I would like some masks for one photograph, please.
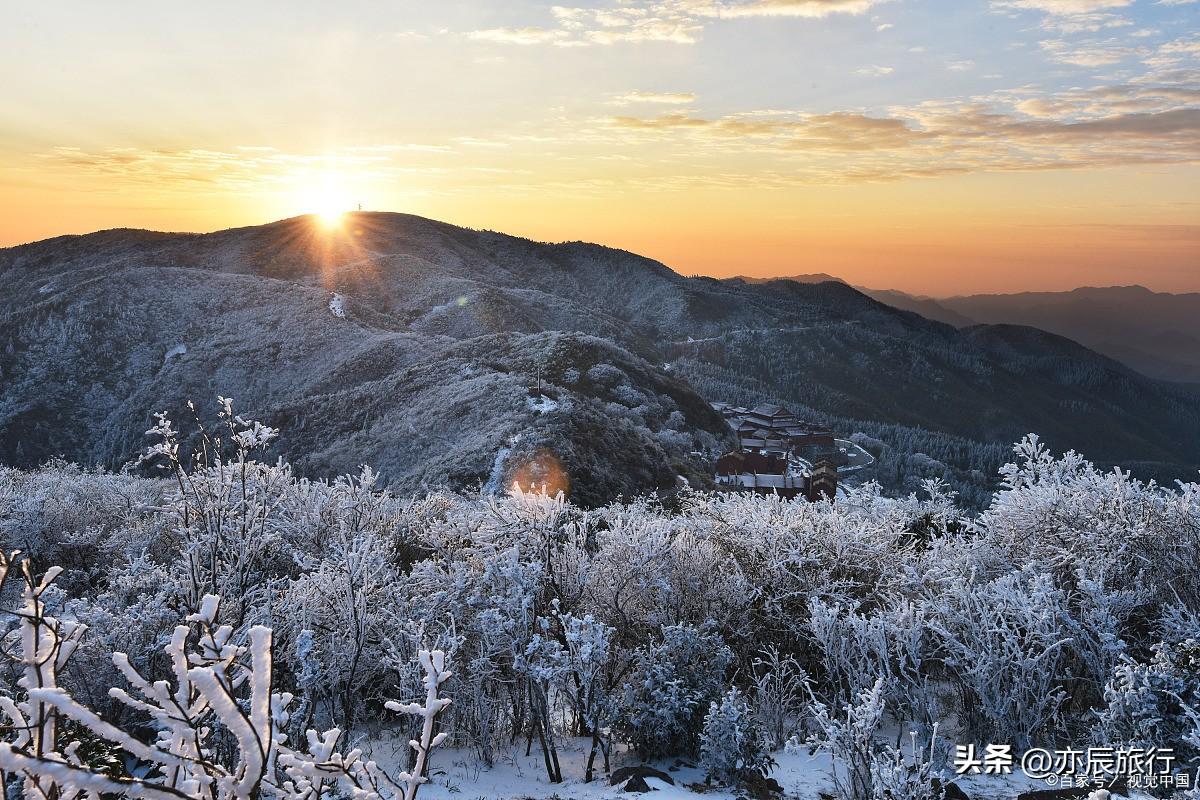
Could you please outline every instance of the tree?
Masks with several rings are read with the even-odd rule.
[[[341,730],[307,731],[307,748],[292,747],[286,733],[292,693],[273,691],[272,630],[263,626],[250,627],[247,644],[235,643],[233,626],[217,624],[220,599],[212,594],[201,599],[200,608],[177,627],[165,649],[174,669],[174,687],[165,681],[149,682],[130,664],[127,655],[115,652],[112,659],[134,691],[112,688],[114,698],[149,717],[157,736],[149,743],[106,721],[58,685],[57,678],[86,630],[80,625],[48,615],[42,598],[60,571],[53,568],[37,581],[24,560],[22,568],[22,603],[19,609],[20,649],[11,655],[25,670],[20,684],[27,696],[23,702],[0,696],[0,710],[8,719],[12,737],[0,744],[0,771],[21,776],[25,797],[63,800],[112,794],[147,800],[252,800],[265,796],[296,800],[314,800],[337,784],[364,800],[413,800],[426,778],[429,751],[444,741],[446,733],[434,733],[435,718],[451,701],[438,695],[438,687],[450,677],[441,651],[420,653],[427,696],[423,703],[387,703],[389,710],[422,718],[421,736],[410,743],[417,755],[414,769],[390,775],[356,751],[344,753],[335,750]],[[79,741],[63,742],[58,724],[71,720],[135,759],[156,767],[156,777],[109,775],[82,761]],[[20,554],[0,554],[0,589]],[[232,742],[230,757],[223,758],[215,740],[223,736]]]

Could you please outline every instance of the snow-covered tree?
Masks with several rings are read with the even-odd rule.
[[[61,570],[53,569],[37,580],[25,561],[21,562],[22,602],[18,609],[19,643],[10,656],[21,667],[24,701],[0,696],[0,708],[12,733],[0,746],[0,773],[19,776],[24,796],[71,800],[108,794],[150,800],[246,800],[266,796],[295,800],[314,800],[337,786],[364,800],[414,800],[419,786],[425,783],[429,752],[447,737],[434,731],[435,718],[451,702],[437,692],[450,675],[441,652],[420,652],[427,694],[423,702],[385,704],[391,711],[421,717],[421,735],[410,743],[416,755],[413,769],[391,775],[356,750],[343,753],[336,749],[341,730],[308,731],[306,746],[292,746],[286,732],[292,693],[274,691],[272,631],[264,626],[250,627],[244,644],[236,643],[234,627],[218,623],[220,599],[212,594],[202,598],[199,609],[174,630],[164,649],[175,680],[149,682],[121,652],[111,656],[131,689],[111,688],[112,697],[147,718],[155,737],[148,741],[108,722],[58,684],[58,676],[87,630],[82,624],[48,615],[44,598]],[[83,761],[80,740],[69,740],[61,728],[69,720],[151,770],[116,776]],[[0,555],[0,589],[16,564],[18,553]],[[222,734],[232,743],[227,752],[216,744]]]
[[[637,651],[635,668],[625,686],[619,722],[630,742],[644,758],[677,753],[694,753],[697,748],[705,714],[710,704],[721,695],[726,670],[734,656],[711,624],[698,627],[685,624],[663,627],[660,641]]]
[[[722,783],[735,784],[750,776],[765,777],[775,762],[770,755],[770,741],[760,727],[746,698],[737,688],[733,687],[710,705],[704,721],[700,739],[700,765],[705,771],[707,778]]]

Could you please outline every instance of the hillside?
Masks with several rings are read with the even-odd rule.
[[[1009,294],[983,294],[934,299],[914,296],[896,291],[864,290],[879,301],[957,326],[980,324],[1012,324],[1032,326],[1067,337],[1149,376],[1171,381],[1200,383],[1200,293],[1175,294],[1159,292],[1136,286],[1084,287],[1065,292],[1032,292]]]
[[[488,482],[499,462],[505,481],[520,459],[548,449],[561,457],[581,503],[673,485],[677,473],[702,481],[703,461],[690,453],[724,447],[722,426],[703,399],[780,399],[815,415],[959,437],[964,442],[1011,442],[1032,429],[1056,447],[1082,449],[1103,462],[1139,464],[1156,474],[1187,474],[1200,451],[1200,420],[1193,397],[1057,336],[1011,327],[954,328],[878,302],[844,284],[685,278],[660,263],[626,252],[580,242],[545,244],[399,214],[357,213],[331,231],[307,217],[202,235],[116,230],[0,250],[0,379],[0,460],[29,466],[54,455],[116,467],[136,456],[154,410],[183,414],[185,401],[232,395],[247,413],[284,428],[278,451],[305,473],[325,475],[372,463],[398,488]],[[528,401],[540,373],[550,404]]]

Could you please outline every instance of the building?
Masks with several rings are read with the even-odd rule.
[[[823,499],[833,500],[836,496],[838,483],[838,474],[836,468],[831,462],[822,460],[816,463],[810,473],[806,488],[806,497],[811,503]]]
[[[749,408],[722,403],[712,403],[712,408],[723,417],[738,442],[738,450],[721,456],[717,461],[715,481],[719,490],[775,494],[788,498],[802,496],[813,502],[836,496],[838,480],[836,447],[832,430],[816,424],[802,421],[786,408],[771,403]]]
[[[836,447],[832,430],[817,424],[800,420],[786,408],[772,404],[763,404],[751,409],[720,403],[712,403],[713,409],[724,417],[728,426],[737,438],[740,449],[785,454],[794,454],[801,450],[832,450]]]
[[[717,461],[715,481],[719,490],[781,496],[787,499],[803,497],[812,502],[822,499],[835,497],[837,488],[837,470],[828,461],[821,461],[811,472],[801,469],[784,455],[746,451],[735,451],[721,456]]]
[[[720,490],[751,492],[762,494],[777,494],[788,499],[803,495],[807,497],[807,480],[805,476],[791,469],[785,456],[744,451],[735,451],[721,456],[717,462],[715,483]]]

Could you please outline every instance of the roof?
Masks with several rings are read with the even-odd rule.
[[[793,416],[787,409],[775,404],[761,404],[749,412],[757,416],[770,417]]]

